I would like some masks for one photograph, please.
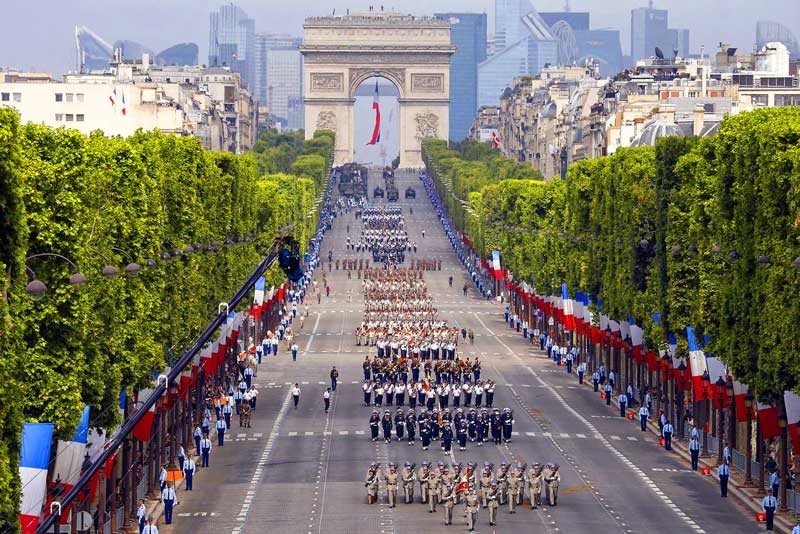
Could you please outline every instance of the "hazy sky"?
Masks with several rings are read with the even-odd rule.
[[[75,66],[74,25],[85,25],[110,42],[120,39],[139,41],[157,52],[177,42],[192,41],[200,46],[200,62],[207,61],[209,12],[218,8],[221,2],[214,0],[0,0],[2,19],[0,34],[0,66],[52,71],[56,75]],[[796,35],[800,35],[800,0],[655,0],[655,7],[670,9],[670,27],[690,27],[691,52],[699,51],[699,44],[705,44],[706,50],[714,50],[719,41],[725,41],[744,49],[750,49],[755,41],[755,21],[759,19],[779,20],[791,27]],[[338,15],[348,8],[353,12],[367,10],[371,0],[237,0],[237,4],[256,20],[257,31],[301,35],[304,16],[328,15],[335,7]],[[623,51],[629,50],[630,8],[646,5],[646,0],[571,0],[572,11],[591,11],[592,28],[613,28],[621,30]],[[403,0],[394,4],[386,3],[386,10],[396,8],[403,12],[422,15],[440,11],[486,12],[492,17],[493,0]],[[535,0],[531,3],[540,11],[563,10],[564,0]]]

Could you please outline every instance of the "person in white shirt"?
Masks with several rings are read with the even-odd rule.
[[[323,393],[324,409],[325,413],[329,412],[331,393],[331,389],[327,388],[325,392]]]
[[[773,495],[772,488],[767,489],[767,495],[763,498],[762,503],[762,509],[766,515],[766,531],[772,531],[773,529],[774,515],[778,505],[777,500]]]
[[[139,533],[142,534],[146,524],[147,516],[147,512],[144,499],[139,499],[139,502],[137,510],[137,516],[139,529]]]
[[[291,392],[293,399],[294,405],[294,407],[296,410],[300,399],[301,392],[298,384],[296,382],[294,386],[291,391]]]
[[[165,524],[172,524],[172,514],[174,505],[176,501],[176,495],[175,490],[172,485],[172,483],[169,483],[162,492],[161,497],[162,503],[164,504],[164,508]]]
[[[167,473],[166,464],[162,464],[160,470],[159,476],[160,488],[162,491],[166,488],[167,482]]]
[[[196,462],[190,457],[184,464],[183,470],[184,474],[185,484],[185,491],[192,491],[193,485],[193,477],[196,471]]]
[[[147,525],[143,527],[143,534],[159,534],[158,528],[154,523],[153,525],[153,520],[151,516],[147,521]]]
[[[730,475],[730,469],[726,461],[718,467],[718,475],[720,483],[721,495],[722,499],[727,497],[727,488]]]
[[[206,435],[201,441],[201,467],[209,467],[209,459],[210,453],[212,449],[212,442]]]

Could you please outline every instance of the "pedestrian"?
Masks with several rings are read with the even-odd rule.
[[[220,418],[216,423],[216,427],[218,442],[218,446],[224,446],[224,437],[226,429],[226,424],[224,420]]]
[[[193,458],[188,458],[184,464],[183,469],[185,481],[185,491],[192,491],[193,485],[193,477],[196,472],[196,463]]]
[[[726,464],[730,465],[731,461],[731,451],[726,441],[723,450],[723,460]]]
[[[137,515],[139,531],[139,534],[142,534],[146,524],[147,520],[147,512],[144,499],[139,499],[137,511]]]
[[[179,470],[183,470],[184,465],[186,458],[186,453],[184,448],[182,444],[179,447],[178,457],[179,465]]]
[[[212,447],[212,442],[206,435],[201,441],[201,467],[209,467],[209,460],[210,454]]]
[[[335,392],[336,390],[339,373],[335,366],[334,366],[330,372],[331,389]]]
[[[691,466],[692,470],[697,471],[698,467],[698,461],[700,449],[700,444],[699,440],[696,436],[692,436],[690,440],[689,446],[689,450],[691,455]]]
[[[325,413],[329,413],[330,402],[331,392],[331,388],[327,388],[327,389],[323,394],[324,407]]]
[[[228,399],[222,407],[222,413],[224,417],[226,425],[226,429],[230,430],[231,426],[231,422],[232,414],[233,410],[231,406],[232,402],[231,403]]]
[[[593,390],[594,392],[598,392],[599,387],[600,377],[599,373],[595,370],[592,375]]]
[[[773,529],[774,515],[777,508],[777,499],[774,497],[772,489],[767,489],[767,495],[763,498],[762,503],[762,509],[766,515],[766,531],[772,531]]]
[[[203,435],[200,426],[196,426],[193,435],[196,447],[196,454],[200,456],[200,449],[201,451],[200,443]]]
[[[620,417],[624,417],[626,416],[627,404],[627,396],[621,393],[618,397],[618,401],[620,412]]]
[[[610,383],[604,386],[605,399],[607,407],[608,406],[610,406],[613,389],[613,388]]]
[[[162,464],[161,466],[159,475],[160,489],[163,492],[167,485],[167,478],[168,476],[166,466],[167,468],[167,464]]]
[[[578,365],[577,370],[579,381],[579,385],[583,385],[584,381],[584,377],[586,370],[586,366],[584,362],[582,362]]]
[[[726,462],[721,464],[718,468],[718,475],[720,483],[721,497],[726,499],[727,495],[727,491],[728,483],[730,475],[730,468]]]
[[[770,479],[770,484],[772,491],[772,495],[777,495],[780,487],[780,479],[778,469],[772,472]]]
[[[294,405],[294,409],[298,409],[297,408],[300,398],[301,392],[298,383],[295,383],[294,387],[292,388],[291,392],[293,399]]]
[[[668,451],[672,450],[671,445],[672,437],[674,430],[673,426],[668,419],[662,429],[662,435],[665,441],[664,445],[666,450]]]
[[[644,433],[646,430],[647,421],[650,415],[650,412],[647,406],[642,406],[639,411],[641,429]]]
[[[149,517],[147,521],[147,525],[143,527],[143,534],[159,534],[158,528],[154,523],[153,525],[153,520],[152,516],[150,517]]]
[[[297,360],[297,355],[299,348],[297,344],[295,343],[294,342],[291,346],[292,360],[295,361]]]
[[[330,286],[328,285],[326,285],[326,297],[329,297],[330,295]]]
[[[161,496],[164,507],[165,524],[172,524],[172,516],[173,508],[175,504],[176,500],[176,494],[171,482],[169,482],[162,492]]]

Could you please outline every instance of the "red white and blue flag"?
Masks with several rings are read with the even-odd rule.
[[[109,99],[112,106],[115,106],[116,104],[117,93],[116,88],[113,88],[113,89],[110,95],[109,94]]]
[[[23,427],[21,445],[19,469],[21,484],[20,521],[22,534],[32,534],[36,531],[40,518],[47,491],[48,464],[50,459],[51,445],[54,427],[54,423],[25,423]]]
[[[121,112],[123,116],[125,116],[127,112],[126,107],[126,101],[124,91],[122,91],[121,98]]]
[[[57,452],[54,469],[55,475],[52,479],[60,478],[65,493],[70,491],[80,478],[84,457],[88,450],[87,445],[89,434],[89,418],[90,410],[89,406],[85,406],[78,426],[72,439],[68,441],[59,440],[57,446]],[[62,523],[67,522],[68,516],[68,508],[62,511]]]
[[[372,136],[370,140],[366,145],[375,145],[380,142],[380,135],[381,117],[379,103],[379,99],[378,82],[376,79],[374,98],[373,102],[372,107],[375,111],[375,121]]]
[[[492,134],[491,145],[492,143],[492,148],[497,149],[500,147],[501,143],[500,139],[496,131],[492,129],[491,136]]]
[[[562,283],[561,289],[562,291],[562,303],[564,318],[564,329],[567,331],[574,331],[576,326],[574,314],[574,303],[569,294],[567,283]]]
[[[689,352],[689,359],[693,385],[694,396],[696,400],[702,400],[707,398],[703,389],[703,384],[702,377],[704,373],[708,372],[708,366],[705,354],[698,344],[695,335],[694,328],[687,325],[686,330]]]

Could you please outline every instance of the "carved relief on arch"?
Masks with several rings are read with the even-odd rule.
[[[402,68],[349,68],[350,92],[352,98],[360,84],[370,77],[382,77],[390,81],[395,84],[399,92],[401,98],[403,98],[405,93],[405,85],[406,69]]]
[[[317,130],[327,130],[336,131],[336,116],[335,112],[331,111],[323,110],[325,111],[320,111],[317,117],[316,126]]]
[[[416,130],[416,139],[420,142],[427,138],[439,138],[439,118],[436,114],[429,112],[419,113],[415,114]]]

